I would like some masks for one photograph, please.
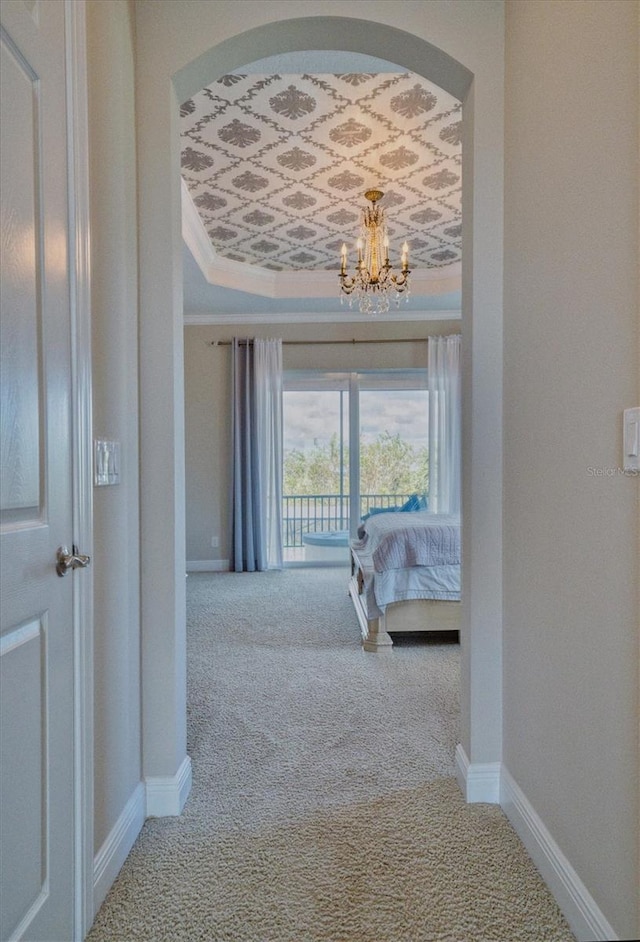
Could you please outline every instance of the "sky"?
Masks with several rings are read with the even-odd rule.
[[[383,430],[393,434],[400,433],[402,438],[416,447],[426,447],[428,424],[426,391],[395,390],[391,391],[360,391],[360,421],[362,438],[366,441],[374,441]],[[339,434],[339,410],[340,394],[336,391],[284,392],[284,451],[313,448],[314,440],[319,444],[327,443],[333,434]],[[345,415],[345,444],[347,439],[348,419]],[[348,410],[346,393],[344,399],[345,414]]]

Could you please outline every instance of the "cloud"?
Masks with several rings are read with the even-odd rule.
[[[360,391],[360,427],[362,437],[367,441],[373,441],[383,432],[398,434],[417,448],[427,445],[428,412],[426,391],[415,392],[402,390],[389,391]],[[311,448],[316,440],[320,444],[328,442],[333,435],[339,435],[340,425],[340,396],[338,392],[289,392],[284,395],[284,450]],[[348,414],[347,397],[344,396],[344,434],[348,437]]]

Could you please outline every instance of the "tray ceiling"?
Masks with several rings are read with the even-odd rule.
[[[401,242],[409,241],[412,270],[458,270],[461,254],[461,105],[456,99],[412,73],[350,73],[346,74],[236,74],[223,76],[181,106],[181,159],[183,180],[218,262],[226,260],[236,269],[239,263],[272,272],[338,272],[340,247],[345,241],[355,262],[354,246],[359,230],[365,190],[373,187],[383,189],[393,264],[398,265]]]

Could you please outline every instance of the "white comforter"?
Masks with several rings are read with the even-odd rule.
[[[457,516],[432,514],[428,512],[378,514],[369,518],[358,530],[359,539],[351,543],[364,577],[364,593],[369,617],[380,617],[388,604],[411,599],[434,599],[452,601],[460,599],[460,522]]]
[[[434,514],[427,511],[414,512],[382,513],[369,517],[358,529],[358,539],[352,543],[355,552],[371,557],[373,567],[377,573],[417,566],[460,565],[460,518],[456,515]]]

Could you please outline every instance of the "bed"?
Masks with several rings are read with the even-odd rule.
[[[417,511],[409,513],[395,512],[374,515],[363,521],[358,530],[358,538],[351,542],[351,575],[349,590],[361,628],[364,649],[368,651],[392,650],[392,632],[429,631],[458,631],[460,626],[460,521],[458,516]]]

